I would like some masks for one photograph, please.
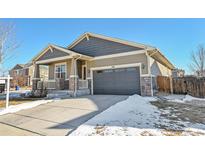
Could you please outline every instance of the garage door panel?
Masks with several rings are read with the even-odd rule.
[[[129,94],[127,95],[134,94],[140,94],[140,71],[139,67],[135,67],[131,68],[125,68],[115,69],[111,69],[96,71],[93,72],[93,88],[94,94]]]

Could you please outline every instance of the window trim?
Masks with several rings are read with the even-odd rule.
[[[54,77],[55,79],[59,79],[61,78],[57,78],[56,75],[56,66],[66,65],[65,66],[65,81],[67,78],[67,63],[66,62],[63,62],[59,63],[55,63],[54,70]]]
[[[87,80],[87,65],[85,64],[81,66],[81,71],[82,77],[81,78],[82,80]],[[85,79],[84,78],[84,67],[86,72],[85,73]]]

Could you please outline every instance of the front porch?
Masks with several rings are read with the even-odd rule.
[[[53,56],[49,55],[44,55],[49,53],[48,52],[48,51],[42,55],[34,62],[34,72],[33,85],[32,89],[33,91],[40,90],[45,90],[49,93],[57,93],[60,91],[66,93],[67,93],[71,96],[74,96],[86,94],[90,94],[89,86],[89,82],[87,76],[88,72],[87,67],[87,62],[90,58],[90,57],[78,54],[74,54],[70,53],[66,56],[60,56],[59,58],[53,57],[55,58],[48,58]],[[41,76],[40,72],[40,67],[41,65],[48,66],[48,78],[46,79],[42,79]],[[61,48],[56,51],[55,48],[50,47],[48,50],[52,50],[50,54],[54,54],[56,57],[56,52],[60,53],[63,51],[59,51]]]

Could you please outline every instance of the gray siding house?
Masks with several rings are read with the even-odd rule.
[[[171,76],[171,72],[174,67],[168,59],[156,48],[151,46],[123,40],[92,33],[85,33],[75,40],[72,44],[67,47],[61,47],[56,45],[50,44],[37,55],[33,59],[34,68],[33,91],[42,87],[38,85],[43,83],[43,87],[49,90],[62,90],[67,91],[74,96],[82,94],[121,94],[126,95],[139,94],[145,96],[149,96],[153,95],[154,79],[157,75]],[[49,67],[48,81],[41,81],[40,76],[39,65],[45,65]]]

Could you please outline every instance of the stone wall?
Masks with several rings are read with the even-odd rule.
[[[141,77],[141,95],[144,96],[152,96],[152,81],[151,77],[147,76],[145,77]]]

